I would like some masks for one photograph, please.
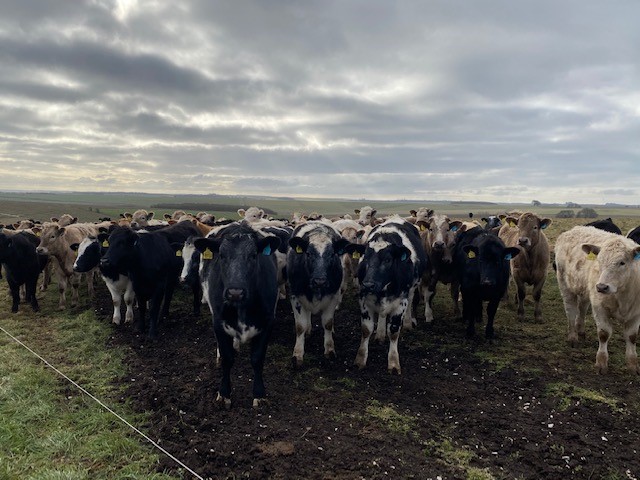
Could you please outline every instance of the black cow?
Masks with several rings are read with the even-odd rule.
[[[622,232],[618,226],[614,223],[610,217],[609,218],[598,220],[585,224],[585,226],[592,226],[601,230],[616,234],[622,234]]]
[[[411,303],[424,271],[428,266],[428,260],[421,243],[418,230],[413,225],[398,217],[392,217],[372,230],[368,236],[366,245],[352,245],[353,255],[359,258],[363,254],[358,267],[358,278],[360,286],[359,297],[361,312],[361,324],[362,334],[360,346],[354,363],[361,368],[366,367],[369,340],[374,328],[374,323],[377,319],[376,338],[382,342],[387,333],[390,341],[388,357],[388,371],[401,373],[398,350],[398,340],[401,327],[412,328],[415,321],[411,314]]]
[[[489,233],[480,227],[476,227],[458,235],[454,253],[454,265],[462,293],[463,309],[463,318],[467,323],[467,336],[472,338],[475,334],[475,322],[482,321],[482,311],[483,301],[488,301],[487,311],[486,337],[491,340],[494,336],[494,319],[499,303],[506,291],[508,285],[511,258],[515,257],[521,250],[516,247],[506,247],[503,241],[497,236]]]
[[[630,231],[627,235],[627,238],[629,238],[636,242],[636,243],[640,244],[640,226],[638,226]]]
[[[39,243],[39,238],[27,232],[23,232],[13,235],[0,234],[0,262],[4,267],[12,298],[11,312],[15,313],[19,310],[20,296],[20,286],[25,284],[26,296],[26,301],[30,303],[33,311],[39,311],[39,306],[36,296],[36,286],[39,275],[47,264],[48,256],[37,254],[36,249]]]
[[[275,258],[272,254],[280,244],[278,237],[265,235],[255,230],[244,221],[237,224],[231,224],[215,236],[196,239],[193,244],[201,254],[203,286],[213,317],[213,325],[220,353],[223,373],[216,401],[230,409],[231,403],[231,391],[230,372],[235,358],[234,340],[241,343],[251,340],[251,363],[254,371],[253,394],[253,406],[257,407],[266,396],[262,374],[268,341],[274,324],[278,290]]]
[[[121,324],[121,315],[120,308],[123,295],[126,307],[125,322],[130,324],[133,320],[134,314],[133,307],[135,296],[133,289],[133,285],[128,275],[127,265],[115,266],[100,265],[100,259],[106,252],[108,248],[108,233],[101,233],[96,237],[89,236],[81,242],[70,245],[71,249],[77,252],[77,256],[73,266],[74,271],[80,273],[86,273],[99,266],[101,276],[107,287],[111,296],[114,309],[112,319],[113,323],[117,324]]]
[[[324,334],[324,354],[327,358],[335,355],[335,347],[333,337],[335,311],[342,299],[341,287],[343,280],[342,256],[349,251],[350,242],[342,237],[331,225],[318,221],[311,221],[300,225],[295,229],[289,243],[290,247],[287,256],[287,272],[290,294],[290,299],[295,319],[296,337],[292,360],[294,367],[303,364],[305,336],[311,334],[311,315],[320,313]]]
[[[144,332],[147,304],[150,300],[150,323],[148,335],[152,340],[157,337],[157,326],[162,306],[162,318],[168,315],[170,304],[182,265],[182,259],[171,244],[181,245],[189,235],[198,234],[196,227],[189,222],[182,222],[158,231],[146,233],[137,233],[129,227],[116,227],[108,237],[108,248],[100,262],[101,270],[121,271],[124,269],[132,282],[139,309],[138,329]]]

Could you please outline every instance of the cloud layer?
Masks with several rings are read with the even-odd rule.
[[[0,148],[0,189],[94,190],[322,196],[368,198],[457,199],[562,202],[566,201],[639,203],[640,156],[639,4],[633,0],[616,2],[481,2],[293,1],[167,2],[156,0],[89,0],[81,3],[8,0],[0,20]]]

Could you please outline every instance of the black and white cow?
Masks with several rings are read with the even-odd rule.
[[[157,327],[161,306],[163,317],[167,315],[182,263],[166,236],[160,231],[145,233],[137,233],[129,227],[117,227],[110,234],[108,240],[109,247],[100,262],[101,269],[125,271],[132,282],[139,309],[138,329],[144,332],[147,302],[150,301],[150,324],[148,334],[149,338],[153,339],[157,337]]]
[[[463,302],[463,318],[467,323],[467,336],[472,338],[475,334],[475,323],[482,321],[482,313],[483,301],[488,301],[487,312],[486,338],[490,339],[494,338],[494,319],[499,303],[506,291],[508,284],[510,272],[510,260],[522,251],[516,247],[506,247],[503,241],[497,236],[488,232],[480,227],[476,227],[458,234],[454,251],[454,266],[461,290]]]
[[[279,290],[279,299],[286,299],[286,289],[287,273],[286,275],[288,245],[294,229],[288,226],[281,227],[277,226],[257,227],[253,224],[252,226],[262,232],[278,237],[280,240],[280,244],[278,248],[274,253],[276,260],[278,280]]]
[[[413,225],[399,217],[392,217],[376,227],[370,232],[365,245],[355,245],[354,256],[362,255],[358,269],[358,278],[360,286],[359,296],[362,334],[360,346],[354,363],[361,368],[366,367],[369,340],[377,320],[376,338],[381,342],[387,334],[390,341],[388,356],[388,371],[401,373],[398,349],[398,341],[401,327],[411,328],[415,321],[411,316],[411,303],[416,290],[419,285],[424,269],[428,267],[428,260],[422,246],[418,230]]]
[[[119,325],[121,322],[121,304],[123,296],[126,305],[125,322],[132,323],[134,316],[134,312],[133,308],[134,304],[135,296],[132,283],[130,279],[127,275],[128,271],[125,265],[118,267],[109,267],[105,265],[100,265],[100,259],[106,252],[108,248],[108,233],[101,233],[96,237],[91,236],[84,239],[79,243],[75,243],[71,245],[71,249],[77,251],[77,256],[73,266],[74,271],[80,273],[90,272],[98,266],[102,277],[112,297],[113,309],[112,322]]]
[[[485,224],[484,229],[491,233],[497,234],[499,230],[502,225],[502,222],[499,216],[495,215],[490,215],[481,219]]]
[[[39,238],[32,234],[25,232],[12,235],[0,234],[0,263],[4,265],[7,281],[10,289],[12,300],[11,312],[15,313],[19,310],[20,296],[20,287],[24,284],[26,292],[26,301],[30,303],[33,311],[39,311],[39,305],[36,296],[36,286],[39,274],[46,266],[48,259],[47,255],[40,255],[35,251],[39,243]]]
[[[235,358],[234,340],[243,343],[251,339],[251,363],[254,371],[253,394],[253,406],[257,407],[266,395],[262,373],[269,339],[275,319],[275,309],[278,297],[276,262],[273,253],[278,248],[280,241],[278,237],[265,235],[255,230],[244,221],[226,227],[215,236],[196,239],[193,244],[201,254],[203,284],[213,317],[213,325],[221,357],[223,373],[216,401],[229,408],[231,404],[231,391],[230,372]]]
[[[343,280],[342,256],[352,244],[341,236],[332,225],[318,221],[311,221],[297,226],[289,242],[290,247],[287,256],[287,272],[290,294],[290,299],[295,319],[296,339],[292,359],[294,366],[301,366],[304,355],[305,336],[311,334],[311,315],[320,314],[324,333],[324,353],[326,357],[335,356],[335,348],[333,336],[334,328],[334,314],[342,299],[341,287]]]

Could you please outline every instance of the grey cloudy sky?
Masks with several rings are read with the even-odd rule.
[[[636,1],[430,1],[322,0],[216,1],[108,0],[66,1],[0,0],[0,168],[0,189],[28,189],[289,195],[370,198],[454,199],[561,202],[567,201],[640,203],[640,3]]]

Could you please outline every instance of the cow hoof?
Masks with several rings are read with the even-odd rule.
[[[303,363],[303,360],[304,359],[293,356],[291,359],[291,364],[293,369],[296,370],[302,367]]]
[[[596,364],[597,373],[601,375],[603,375],[607,374],[608,368],[607,366],[597,365]]]
[[[252,407],[257,409],[258,408],[259,408],[268,404],[268,402],[266,398],[254,398],[253,401]]]
[[[333,360],[337,359],[337,355],[336,355],[335,351],[330,351],[324,354],[325,359],[329,360]]]
[[[113,319],[112,322],[113,323],[116,325],[120,325],[121,324],[121,320],[119,319]]]
[[[568,345],[572,348],[574,348],[578,347],[578,339],[576,338],[569,338],[567,341]]]
[[[218,391],[217,399],[216,397],[216,402],[220,407],[226,409],[224,410],[229,410],[231,407],[231,400],[230,398],[222,397],[222,396]]]
[[[366,366],[366,362],[362,362],[364,361],[357,359],[354,361],[354,365],[358,367],[359,370],[361,370],[365,368]]]
[[[388,369],[388,373],[390,374],[397,373],[397,375],[401,375],[401,370],[399,366],[395,366],[393,367],[389,367]]]

